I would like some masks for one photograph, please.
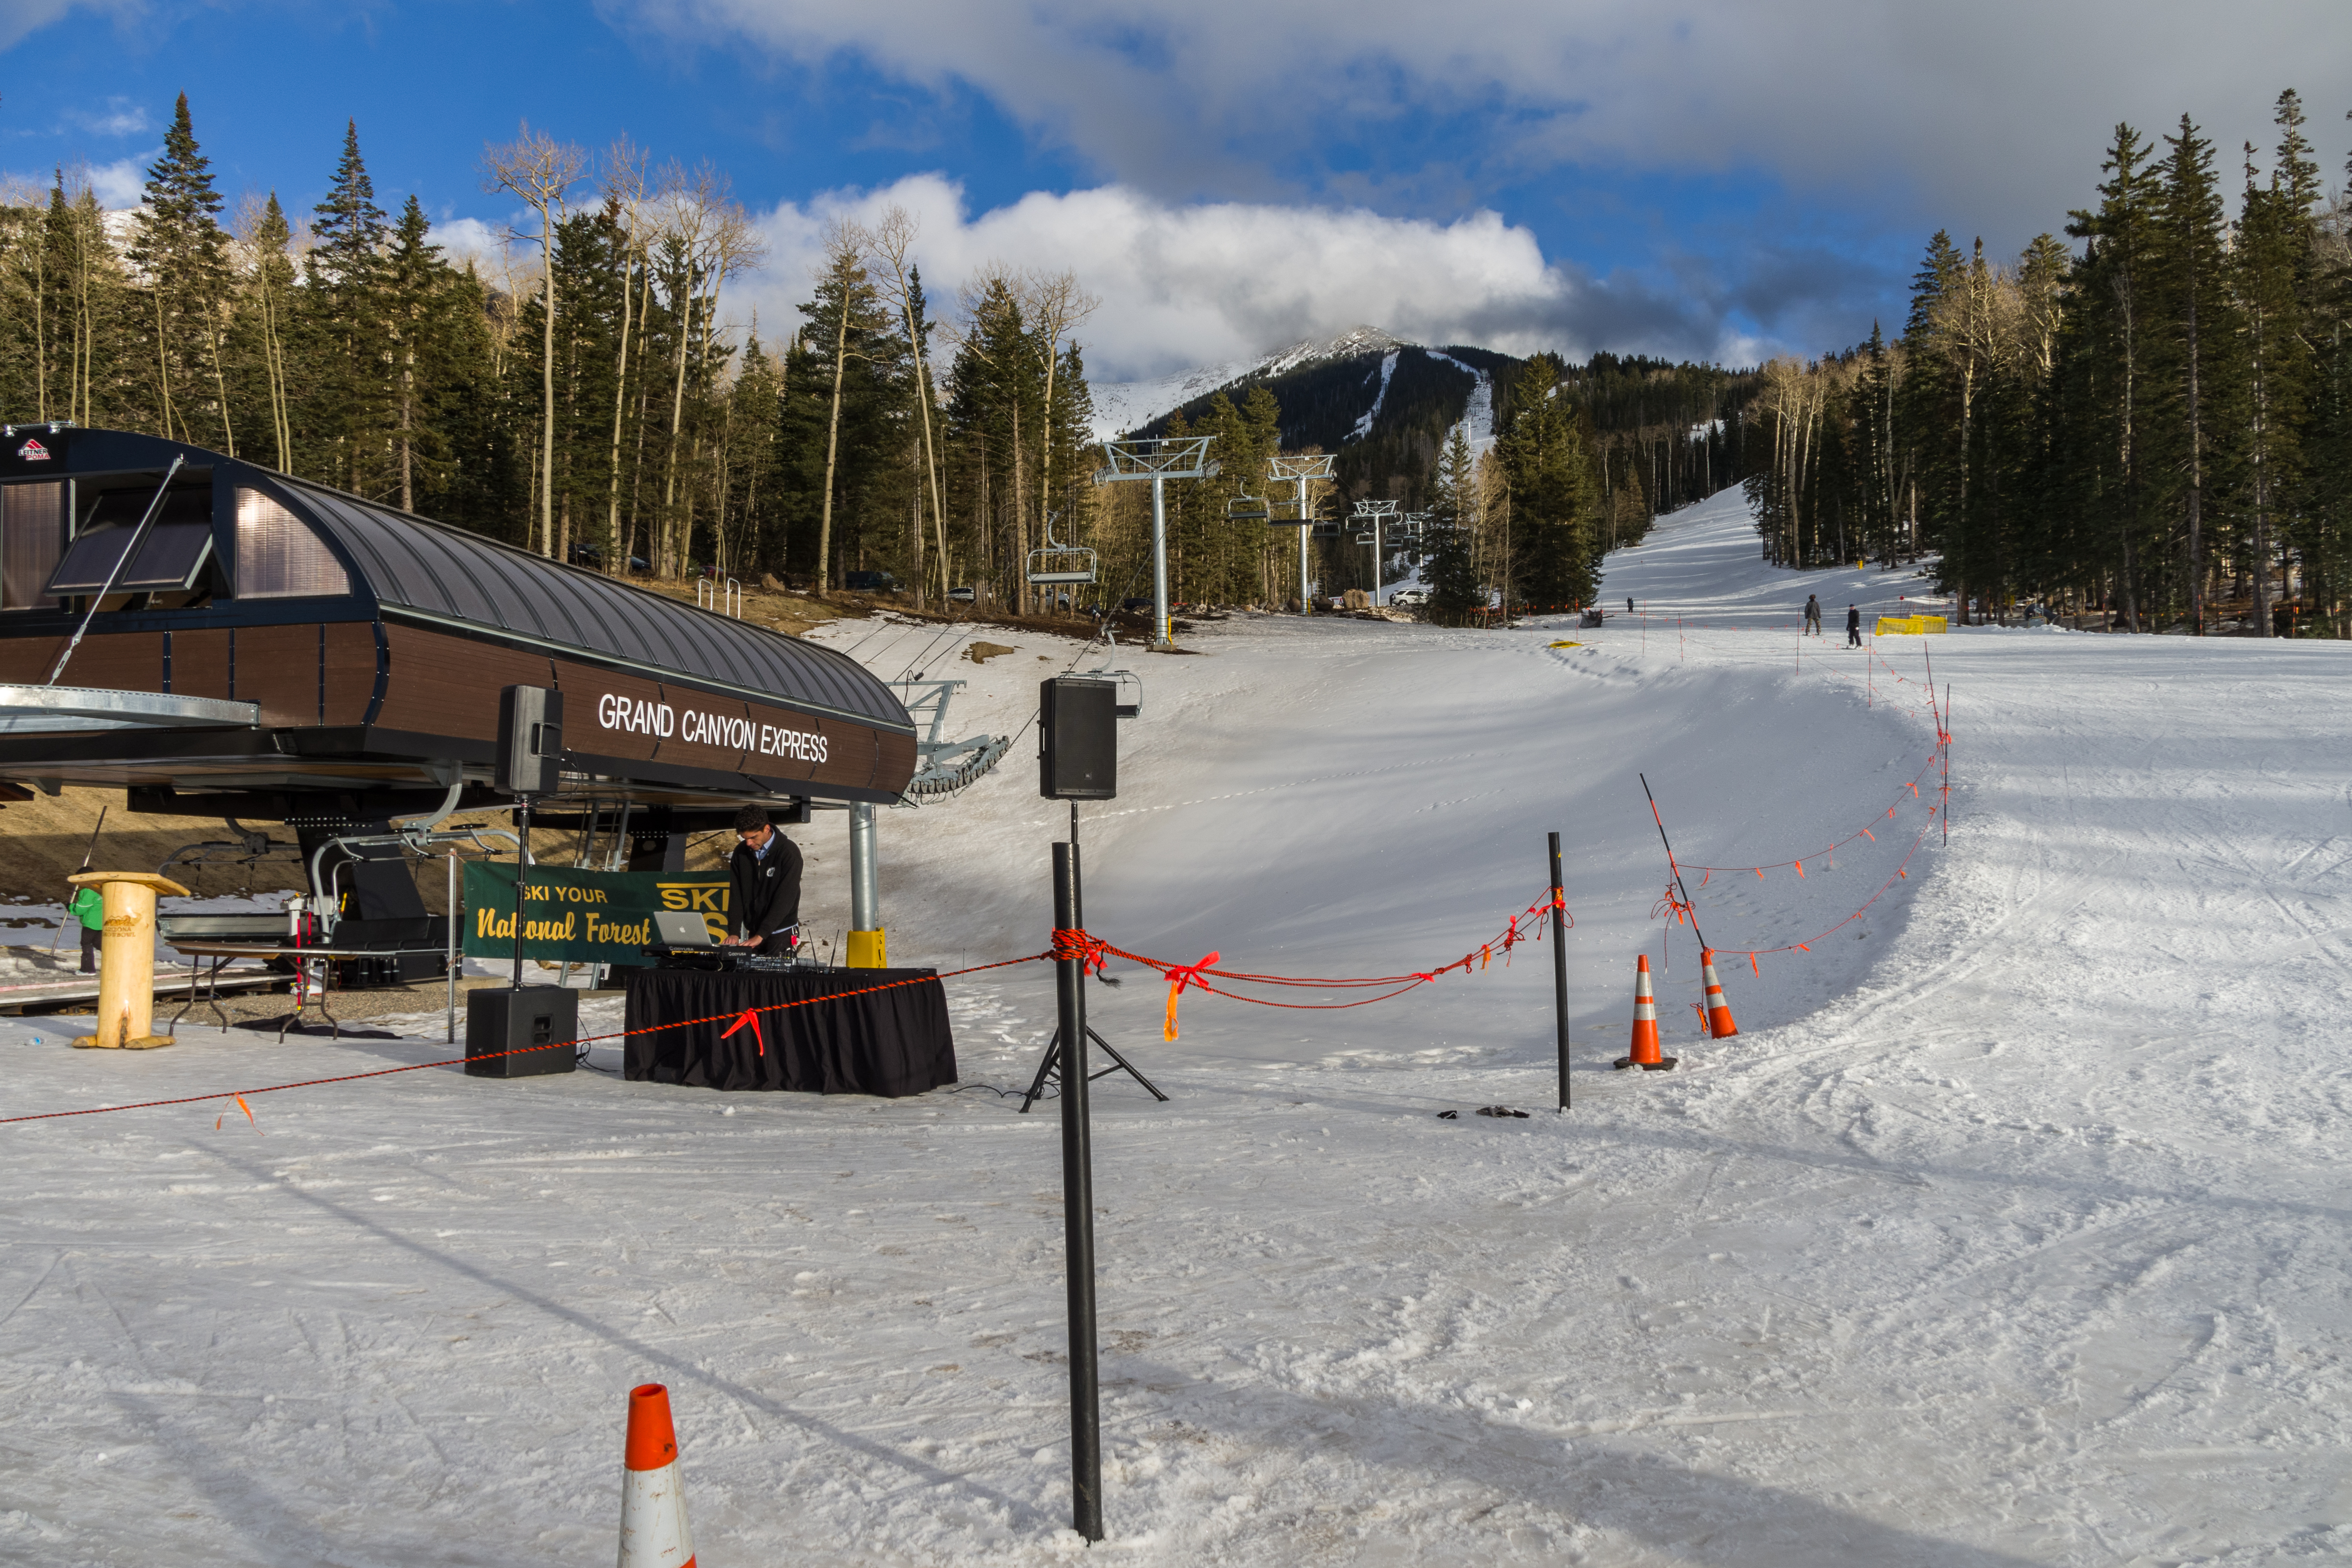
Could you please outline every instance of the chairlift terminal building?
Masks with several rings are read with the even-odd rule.
[[[41,424],[0,433],[0,777],[53,791],[65,784],[125,789],[131,809],[292,823],[316,833],[380,824],[395,816],[507,805],[490,791],[501,687],[553,686],[565,695],[561,793],[542,804],[590,815],[629,808],[641,833],[751,801],[786,811],[813,801],[868,805],[899,800],[918,762],[915,726],[892,689],[846,656],[351,495],[181,443],[121,432]],[[175,456],[183,460],[134,554],[129,548]],[[51,684],[51,670],[87,616],[89,633]]]

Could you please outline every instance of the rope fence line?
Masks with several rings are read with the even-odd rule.
[[[1052,952],[1040,952],[934,975],[922,976],[820,996],[649,1026],[635,1030],[622,1030],[492,1053],[449,1058],[246,1089],[68,1110],[0,1117],[0,1125],[231,1100],[244,1107],[243,1097],[337,1083],[357,1081],[562,1048],[570,1048],[666,1029],[730,1021],[740,1024],[747,1014],[774,1012],[1045,960],[1053,956]]]
[[[1489,967],[1498,950],[1507,968],[1512,950],[1521,942],[1540,941],[1545,928],[1540,916],[1558,908],[1566,929],[1575,924],[1566,908],[1563,889],[1551,888],[1524,910],[1509,917],[1505,929],[1457,960],[1430,971],[1367,977],[1310,977],[1277,975],[1214,968],[1220,954],[1213,952],[1194,964],[1179,964],[1125,951],[1080,930],[1055,930],[1053,957],[1081,961],[1090,973],[1098,973],[1110,956],[1151,968],[1171,984],[1163,1036],[1168,1042],[1178,1039],[1177,1001],[1187,987],[1254,1005],[1296,1010],[1345,1010],[1387,1000],[1429,984],[1457,969],[1466,973]],[[1210,984],[1210,977],[1246,985],[1312,989],[1382,989],[1380,994],[1345,1002],[1290,1002],[1244,994]],[[1532,929],[1521,930],[1522,921],[1533,921]]]
[[[1932,656],[1922,653],[1928,659],[1923,706],[1933,725],[1936,737],[1925,764],[1903,786],[1918,802],[1920,782],[1940,767],[1939,802],[1926,805],[1926,819],[1894,872],[1853,913],[1806,940],[1772,947],[1747,949],[1718,947],[1713,951],[1730,956],[1748,956],[1753,973],[1760,974],[1759,955],[1812,951],[1811,946],[1860,920],[1897,881],[1907,879],[1907,868],[1928,832],[1940,822],[1948,843],[1950,804],[1948,696],[1939,702],[1932,676]],[[1652,918],[1696,928],[1692,904],[1678,895],[1682,868],[1668,844],[1670,879],[1664,895],[1652,909]],[[1706,867],[1692,863],[1688,868],[1702,869],[1702,889],[1715,870],[1751,869],[1760,880],[1766,869],[1793,868],[1801,880],[1805,876],[1802,858],[1759,867]],[[1877,843],[1876,835],[1865,826],[1810,858],[1824,859],[1860,837]],[[1875,652],[1874,638],[1868,658],[1903,684],[1911,683]],[[1887,807],[1885,818],[1896,818],[1896,806]],[[1848,680],[1854,678],[1847,671],[1833,671]],[[1659,810],[1653,801],[1654,816]]]
[[[670,1029],[726,1022],[730,1037],[749,1025],[764,1055],[757,1016],[1040,962],[1078,958],[1097,976],[1110,956],[1150,967],[1171,983],[1165,1038],[1176,1040],[1176,1000],[1187,986],[1262,1005],[1319,1010],[1358,1007],[1390,999],[1458,969],[1467,973],[1488,966],[1498,949],[1507,965],[1516,944],[1542,939],[1542,921],[1525,931],[1520,923],[1559,907],[1566,924],[1572,926],[1561,889],[1554,887],[1508,921],[1503,931],[1462,958],[1435,970],[1385,976],[1315,978],[1254,973],[1209,968],[1220,955],[1213,952],[1197,964],[1187,965],[1129,952],[1079,931],[1055,931],[1049,950],[984,964],[804,998],[505,1050],[259,1086],[102,1106],[0,1117],[0,1126],[219,1101],[243,1112],[259,1131],[248,1099],[266,1094],[372,1079],[559,1049],[568,1049]],[[1211,984],[1207,975],[1242,984],[1349,989],[1388,987],[1381,994],[1338,1003],[1283,1002],[1244,995]]]

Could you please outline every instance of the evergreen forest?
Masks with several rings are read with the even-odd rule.
[[[730,328],[728,290],[767,262],[759,231],[716,170],[661,165],[625,140],[596,156],[530,130],[484,154],[481,184],[525,217],[493,258],[451,260],[414,195],[389,212],[379,202],[355,124],[347,125],[325,197],[307,213],[289,212],[273,192],[229,199],[218,189],[183,95],[136,209],[114,213],[67,170],[43,189],[0,190],[0,415],[163,434],[584,566],[652,579],[768,575],[807,588],[894,587],[924,608],[955,588],[1003,614],[1078,607],[1027,572],[1069,548],[1098,552],[1100,603],[1150,592],[1150,487],[1101,484],[1081,331],[1097,305],[1075,276],[985,267],[948,300],[926,290],[908,215],[832,229],[795,321]],[[1268,497],[1295,518],[1297,487],[1268,483],[1276,453],[1336,453],[1336,479],[1307,487],[1314,516],[1338,521],[1359,500],[1391,500],[1428,524],[1390,551],[1388,581],[1424,554],[1439,616],[1482,616],[1492,602],[1570,605],[1591,599],[1605,551],[1638,540],[1654,516],[1746,476],[1769,377],[1601,353],[1587,362],[1397,345],[1252,378],[1173,413],[1148,434],[1211,435],[1218,476],[1169,486],[1171,590],[1181,604],[1277,605],[1297,596],[1297,531],[1231,513],[1242,496]],[[1345,537],[1315,540],[1314,575],[1326,593],[1372,583],[1370,552]]]
[[[1927,556],[1970,619],[2008,622],[2030,611],[2116,630],[2352,637],[2352,230],[2343,199],[2326,197],[2297,93],[2276,98],[2273,148],[2244,145],[2229,163],[2188,116],[2155,140],[2118,124],[2105,151],[2095,201],[2005,261],[1936,233],[1916,272],[1902,331],[1808,363],[1782,359],[1766,364],[1746,440],[1756,453],[1748,478],[1767,559],[1800,566],[1864,557],[1888,564]]]

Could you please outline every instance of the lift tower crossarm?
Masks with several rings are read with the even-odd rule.
[[[1297,525],[1300,529],[1298,553],[1299,581],[1298,608],[1302,615],[1311,613],[1308,538],[1313,525],[1310,502],[1310,489],[1312,481],[1335,479],[1336,454],[1277,454],[1270,460],[1269,484],[1288,481],[1297,485]]]
[[[1168,586],[1164,483],[1171,479],[1188,480],[1214,477],[1220,470],[1219,462],[1207,455],[1213,436],[1105,441],[1101,444],[1107,462],[1093,474],[1095,484],[1148,479],[1152,486],[1153,623],[1152,647],[1172,647]]]

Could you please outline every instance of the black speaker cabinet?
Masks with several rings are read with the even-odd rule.
[[[470,1076],[513,1078],[574,1071],[577,1050],[568,1043],[577,1038],[577,991],[567,987],[534,986],[513,989],[503,986],[484,986],[467,993],[466,1073]]]
[[[1111,681],[1064,676],[1042,681],[1040,726],[1041,795],[1060,799],[1111,799],[1117,795],[1117,685]]]
[[[517,685],[501,689],[499,742],[494,784],[501,794],[537,795],[557,793],[562,746],[562,698],[559,689]]]

